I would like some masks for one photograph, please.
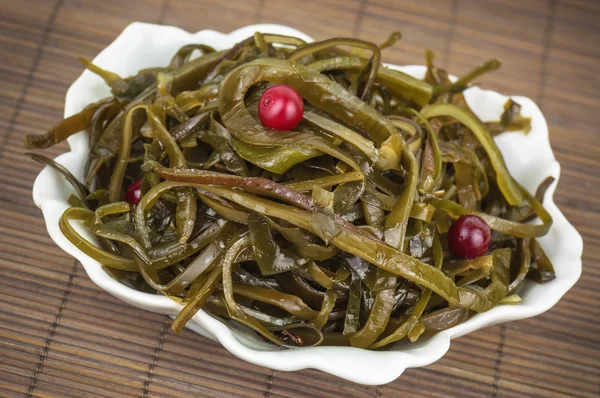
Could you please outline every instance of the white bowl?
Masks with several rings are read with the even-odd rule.
[[[556,206],[552,198],[556,182],[548,191],[544,205],[555,221],[548,234],[539,241],[555,266],[556,279],[543,285],[526,281],[519,292],[524,301],[518,306],[498,306],[487,312],[475,315],[465,323],[412,344],[397,345],[386,351],[371,351],[348,347],[320,347],[279,350],[233,322],[223,322],[202,311],[193,317],[188,326],[197,333],[218,341],[231,353],[248,362],[277,370],[286,371],[313,368],[358,383],[373,385],[388,383],[399,377],[406,368],[425,366],[441,358],[448,351],[451,339],[493,324],[531,317],[548,310],[574,285],[581,273],[582,238]],[[248,26],[227,34],[206,30],[193,34],[174,27],[135,23],[126,28],[120,36],[94,59],[95,64],[126,77],[143,68],[166,65],[178,48],[189,43],[202,43],[210,45],[219,50],[228,48],[257,31],[297,36],[307,40],[313,40],[305,34],[288,27],[277,25],[258,25]],[[167,297],[139,292],[121,284],[104,272],[98,263],[81,252],[64,237],[57,226],[59,218],[68,205],[67,199],[73,190],[61,176],[47,167],[38,176],[33,187],[33,197],[37,206],[42,210],[50,237],[64,250],[79,260],[92,280],[109,293],[134,306],[158,313],[175,316],[182,307]],[[547,123],[536,104],[527,97],[511,97],[522,105],[522,113],[532,119],[532,130],[528,135],[509,133],[501,135],[496,140],[503,153],[509,170],[516,180],[532,192],[545,177],[550,175],[558,179],[560,169],[549,144]],[[86,70],[68,90],[65,105],[65,117],[76,113],[89,103],[110,95],[109,90],[99,77]],[[507,96],[473,87],[466,92],[467,102],[483,121],[498,120]],[[57,161],[67,167],[77,178],[82,179],[88,151],[88,137],[86,131],[68,138],[71,151],[58,157]],[[421,66],[396,67],[420,79],[424,76],[425,67]],[[85,237],[94,239],[90,232],[78,228]]]

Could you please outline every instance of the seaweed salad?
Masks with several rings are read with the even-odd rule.
[[[374,350],[400,340],[412,341],[462,323],[475,313],[521,302],[517,289],[526,278],[541,283],[554,277],[553,267],[536,239],[546,234],[553,220],[540,202],[552,180],[546,179],[532,195],[512,178],[492,137],[507,131],[529,132],[530,120],[520,114],[520,105],[509,99],[499,121],[484,123],[470,110],[463,93],[480,76],[501,66],[493,59],[456,80],[434,64],[434,54],[426,52],[427,71],[423,80],[382,65],[380,52],[401,38],[397,32],[381,45],[350,38],[336,38],[309,43],[295,37],[258,33],[221,52],[203,44],[180,47],[167,66],[141,70],[134,76],[122,77],[81,58],[82,64],[109,84],[112,94],[62,121],[44,135],[26,137],[26,147],[39,149],[52,146],[86,129],[90,146],[84,181],[78,181],[67,169],[44,155],[30,153],[31,157],[54,168],[75,187],[59,223],[62,233],[80,250],[100,263],[108,275],[137,290],[168,296],[184,306],[171,327],[178,332],[201,309],[217,317],[238,322],[278,346],[348,345]],[[92,231],[97,239],[88,242],[74,227],[75,221]]]

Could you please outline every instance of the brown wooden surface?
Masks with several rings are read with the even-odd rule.
[[[566,397],[600,397],[600,137],[600,1],[590,0],[451,0],[349,0],[345,1],[285,0],[0,0],[0,397],[76,397],[267,397]],[[549,122],[553,149],[562,166],[562,177],[555,196],[558,205],[584,237],[584,272],[579,282],[554,309],[536,318],[492,327],[453,341],[450,351],[441,361],[422,369],[408,369],[399,380],[378,388],[357,385],[311,370],[290,373],[276,372],[242,362],[217,345],[188,331],[175,335],[165,317],[124,305],[92,284],[79,264],[55,246],[47,235],[41,215],[31,201],[31,185],[41,167],[22,156],[24,134],[44,131],[61,117],[66,89],[82,71],[77,56],[93,57],[134,20],[175,25],[191,31],[213,29],[227,32],[250,23],[267,22],[291,25],[319,39],[339,35],[351,35],[380,42],[393,30],[402,30],[405,39],[385,54],[386,61],[401,64],[422,63],[425,46],[437,51],[439,63],[457,75],[493,56],[503,60],[502,70],[482,80],[484,86],[506,93],[527,95],[537,101]],[[49,150],[53,156],[65,150],[65,145]]]

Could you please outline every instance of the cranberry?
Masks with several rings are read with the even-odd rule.
[[[263,125],[269,128],[281,130],[290,130],[296,127],[302,118],[304,110],[304,104],[302,98],[295,89],[286,85],[276,85],[267,89],[261,97],[258,107],[258,115]]]
[[[141,178],[131,183],[127,189],[125,198],[127,202],[131,204],[136,205],[140,202],[141,198],[141,184],[142,180]]]
[[[462,258],[469,259],[481,256],[488,250],[491,240],[491,230],[485,221],[480,217],[472,215],[463,215],[454,222],[449,229],[448,234],[448,241],[451,251],[457,256]]]

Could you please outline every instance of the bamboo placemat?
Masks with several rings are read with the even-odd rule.
[[[380,0],[312,1],[272,0],[108,0],[0,0],[0,346],[0,396],[73,397],[311,397],[600,397],[600,196],[600,80],[597,69],[600,65],[600,2],[592,0],[512,0],[506,1],[452,0],[404,1]],[[425,46],[436,51],[439,63],[457,75],[493,56],[503,61],[503,69],[481,80],[484,86],[504,93],[528,95],[540,105],[550,125],[552,147],[562,167],[562,178],[554,198],[565,214],[585,237],[584,270],[580,282],[552,310],[536,318],[492,327],[453,341],[449,353],[440,361],[425,368],[407,370],[399,380],[379,388],[356,385],[310,369],[292,373],[276,372],[242,362],[214,343],[187,331],[178,336],[170,330],[170,319],[125,305],[97,288],[87,277],[81,266],[55,246],[47,235],[41,215],[31,201],[31,186],[40,167],[23,156],[23,135],[44,131],[61,117],[66,89],[82,71],[77,56],[93,57],[134,20],[175,25],[191,31],[206,29],[229,31],[250,23],[267,22],[291,25],[317,38],[350,35],[380,42],[393,30],[401,30],[405,38],[384,56],[386,61],[401,64],[422,64]],[[67,150],[65,145],[51,149],[52,156]]]

